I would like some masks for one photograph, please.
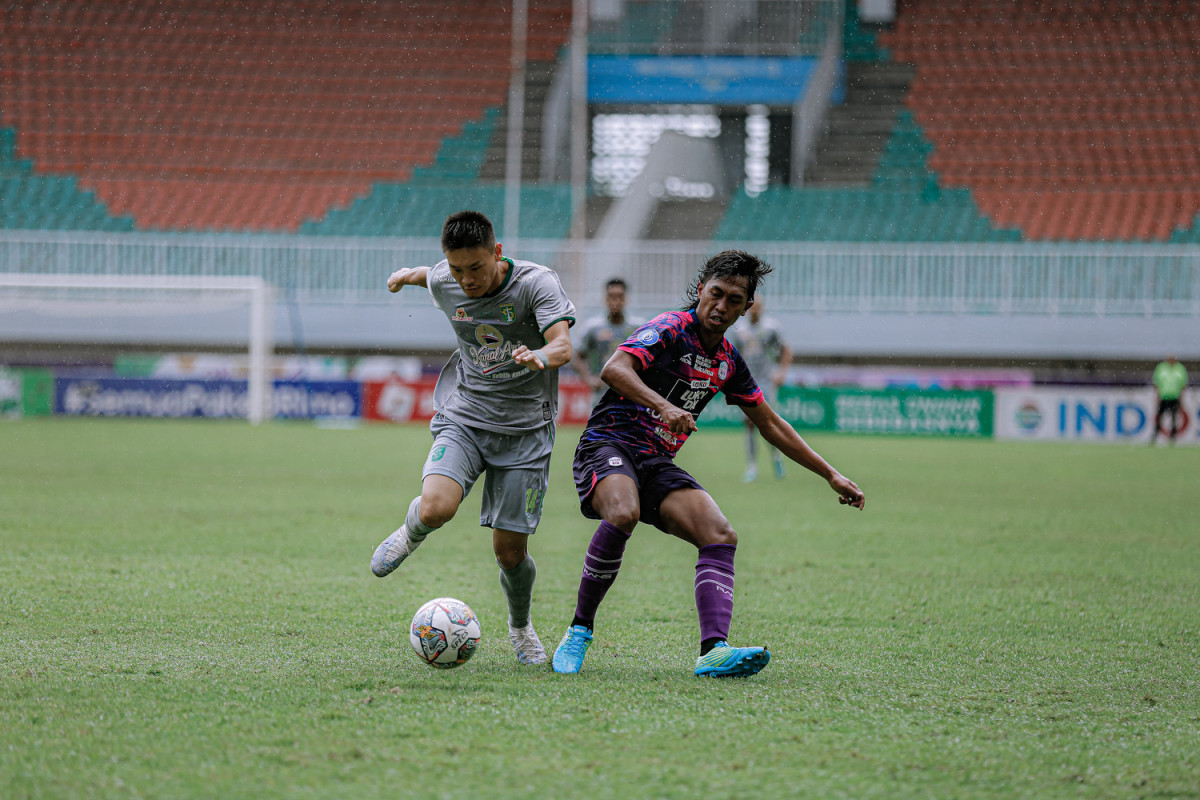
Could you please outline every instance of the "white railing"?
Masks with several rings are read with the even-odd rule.
[[[569,293],[582,308],[598,305],[604,280],[617,275],[629,281],[638,308],[657,309],[679,305],[689,282],[707,257],[726,247],[740,247],[762,257],[776,268],[763,289],[775,310],[802,313],[898,313],[988,315],[1200,317],[1200,245],[917,244],[833,244],[794,242],[612,242],[522,239],[519,252],[506,254],[555,267]],[[279,299],[332,305],[386,303],[428,304],[419,294],[388,295],[384,287],[387,276],[397,267],[433,263],[441,258],[437,239],[161,234],[107,234],[0,231],[0,273],[131,276],[258,277],[275,287]]]

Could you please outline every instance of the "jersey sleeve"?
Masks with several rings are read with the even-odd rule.
[[[449,273],[448,262],[444,260],[429,269],[426,278],[428,291],[434,305],[445,313],[444,293],[446,280],[453,280]]]
[[[748,407],[758,406],[765,402],[765,397],[761,389],[753,377],[748,367],[736,349],[732,349],[731,354],[734,367],[732,377],[722,386],[722,392],[725,396],[727,404]]]
[[[685,323],[673,311],[658,316],[636,329],[617,349],[631,355],[639,361],[640,366],[644,369],[669,347],[679,336]]]
[[[574,326],[576,319],[576,309],[566,293],[557,274],[548,268],[539,273],[537,278],[532,283],[532,302],[539,331],[543,333],[559,321],[567,321],[569,326]]]

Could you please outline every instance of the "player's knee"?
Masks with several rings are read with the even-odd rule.
[[[457,511],[459,503],[448,498],[437,495],[423,495],[419,512],[419,517],[422,523],[432,528],[440,528],[452,520]]]
[[[610,524],[628,533],[633,531],[640,519],[640,509],[636,506],[630,506],[621,504],[607,509],[603,514],[603,519]]]
[[[712,531],[710,544],[718,544],[737,545],[738,541],[737,533],[727,521],[723,524]]]

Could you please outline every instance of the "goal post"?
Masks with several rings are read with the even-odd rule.
[[[247,406],[247,418],[254,425],[270,418],[272,413],[270,361],[274,351],[273,292],[271,285],[261,278],[249,276],[214,277],[148,275],[98,275],[55,273],[0,273],[0,301],[26,293],[24,301],[45,304],[61,303],[68,293],[82,291],[111,296],[125,293],[128,303],[142,303],[148,300],[195,304],[200,300],[215,297],[247,304],[249,308]]]

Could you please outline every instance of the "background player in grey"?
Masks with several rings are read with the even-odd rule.
[[[580,377],[592,391],[593,406],[608,387],[599,376],[604,365],[620,344],[626,340],[642,322],[626,317],[625,309],[628,301],[628,286],[622,278],[612,278],[606,282],[604,299],[606,314],[595,316],[585,321],[577,332],[578,344],[572,366]]]
[[[777,405],[778,391],[785,381],[792,357],[791,350],[783,339],[779,322],[763,313],[763,298],[759,297],[749,307],[746,314],[730,330],[730,337],[752,373],[762,380],[761,386],[768,402],[773,406]],[[745,419],[747,465],[743,478],[746,483],[757,479],[757,429],[750,420]],[[768,443],[776,478],[782,478],[785,473],[783,460],[778,450]]]
[[[451,215],[444,224],[441,245],[446,258],[435,266],[399,269],[388,278],[388,291],[397,292],[404,286],[427,287],[435,305],[448,316],[458,341],[457,349],[443,369],[435,389],[435,414],[430,426],[435,439],[423,468],[421,494],[411,502],[403,524],[377,547],[370,564],[375,575],[383,578],[401,564],[431,532],[449,523],[480,475],[486,473],[479,524],[493,529],[493,546],[509,611],[510,637],[520,663],[543,663],[547,658],[529,616],[536,567],[528,552],[528,536],[535,532],[541,515],[555,433],[558,392],[557,370],[573,356],[569,330],[576,313],[556,274],[545,266],[504,257],[489,219],[476,211],[464,211]]]

